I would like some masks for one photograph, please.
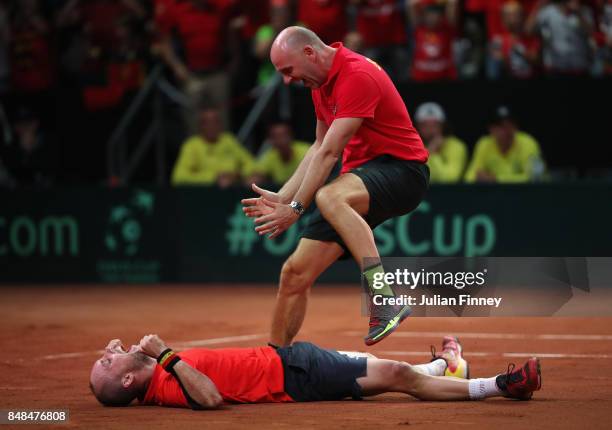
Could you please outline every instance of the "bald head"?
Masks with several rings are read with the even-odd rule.
[[[285,83],[301,82],[306,86],[312,88],[318,88],[325,82],[333,61],[336,49],[325,44],[321,40],[314,32],[303,27],[291,26],[281,31],[274,41],[270,53],[270,58],[275,67],[283,76]]]
[[[316,49],[321,48],[325,45],[316,34],[310,30],[306,28],[298,26],[290,26],[281,31],[273,43],[272,50],[300,50],[309,45]]]
[[[132,384],[125,386],[122,375],[109,372],[104,370],[100,364],[96,362],[93,367],[90,376],[90,389],[100,403],[106,406],[127,406],[137,395]]]

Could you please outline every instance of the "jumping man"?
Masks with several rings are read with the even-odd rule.
[[[309,290],[321,273],[347,252],[355,259],[369,285],[370,303],[370,328],[365,340],[366,345],[375,344],[393,332],[412,310],[407,306],[373,305],[372,298],[375,294],[393,298],[394,292],[388,284],[376,289],[371,285],[374,274],[384,272],[372,230],[387,219],[407,214],[417,207],[424,197],[429,183],[429,172],[426,164],[428,153],[412,123],[405,105],[394,85],[383,69],[371,60],[347,49],[340,43],[325,45],[314,32],[301,27],[288,27],[277,36],[271,50],[271,60],[286,84],[300,82],[311,89],[316,116],[316,140],[293,175],[277,193],[262,189],[253,183],[253,189],[260,197],[243,200],[245,215],[255,218],[256,231],[273,239],[289,228],[314,201],[317,206],[295,250],[282,267],[279,289],[272,323],[270,343],[277,346],[289,345],[301,327],[305,314]],[[332,169],[341,156],[342,167],[339,177],[326,183]],[[364,258],[373,263],[365,267]]]

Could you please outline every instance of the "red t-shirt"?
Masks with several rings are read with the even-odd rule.
[[[330,126],[336,118],[364,118],[362,125],[344,148],[342,174],[376,157],[387,154],[399,159],[426,162],[428,158],[428,153],[413,125],[403,100],[389,77],[375,62],[344,47],[339,43],[335,43],[330,46],[338,48],[326,83],[319,88],[312,90],[312,97],[317,118]]]
[[[457,76],[456,69],[454,64],[452,46],[454,37],[454,30],[449,24],[443,24],[439,29],[431,30],[423,26],[418,26],[415,30],[415,47],[413,55],[412,78],[419,81],[426,81],[446,79],[455,79]]]
[[[212,350],[208,349],[191,349],[178,353],[182,360],[207,376],[214,384],[225,402],[236,403],[293,402],[292,398],[284,392],[284,376],[282,363],[280,357],[272,347],[257,347],[255,348],[233,348]],[[158,365],[155,370],[146,393],[141,402],[145,404],[174,407],[190,407],[177,380]]]
[[[347,30],[347,21],[346,12],[347,0],[300,0],[298,8],[297,20],[313,31],[327,44],[334,42],[343,40]]]
[[[203,8],[195,7],[191,1],[177,2],[162,1],[158,3],[157,20],[158,29],[163,33],[168,33],[171,29],[176,28],[185,52],[187,66],[193,71],[207,71],[221,67],[223,63],[223,55],[225,40],[224,34],[232,12],[232,4],[230,0],[217,0],[204,3],[207,7]]]
[[[405,28],[405,23],[401,7],[396,0],[366,0],[365,3],[359,6],[357,17],[357,30],[362,35],[365,47],[376,47],[399,44],[407,44],[407,38]]]

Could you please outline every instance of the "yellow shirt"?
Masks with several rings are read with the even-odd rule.
[[[216,143],[209,143],[200,136],[193,136],[186,140],[183,144],[173,170],[172,181],[173,185],[184,184],[201,184],[205,185],[214,184],[221,173],[230,173],[241,175],[246,170],[250,169],[253,162],[253,157],[236,139],[231,133],[222,133]]]
[[[309,149],[310,145],[304,142],[298,141],[291,142],[292,157],[287,163],[282,159],[279,151],[273,147],[265,151],[258,159],[253,167],[252,172],[265,175],[272,179],[276,184],[284,184],[291,176],[295,171]]]
[[[478,171],[485,171],[495,176],[497,182],[506,183],[516,183],[527,182],[533,179],[534,173],[536,169],[536,164],[542,166],[541,154],[539,145],[533,137],[523,132],[517,132],[513,143],[510,149],[506,154],[502,154],[494,138],[490,135],[483,137],[477,142],[472,159],[465,175],[466,182],[475,182],[476,180]]]
[[[435,153],[431,152],[427,163],[430,169],[430,181],[433,183],[448,183],[459,182],[462,178],[467,162],[467,147],[464,142],[453,136],[449,136],[444,139],[439,151]]]

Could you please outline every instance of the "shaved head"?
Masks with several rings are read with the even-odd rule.
[[[316,34],[310,30],[306,28],[298,26],[290,26],[281,31],[273,43],[272,50],[299,50],[308,45],[312,46],[314,48],[321,48],[325,45]]]
[[[304,85],[311,88],[318,88],[325,82],[333,61],[336,49],[325,44],[321,40],[315,33],[306,28],[298,26],[290,26],[281,31],[273,42],[270,53],[270,58],[276,69],[281,73],[286,84],[300,82]]]
[[[90,389],[100,403],[107,406],[126,406],[139,395],[146,391],[146,385],[152,376],[156,365],[156,361],[139,350],[138,345],[132,345],[127,351],[119,339],[112,339],[105,349],[103,355],[94,363],[90,375]]]

